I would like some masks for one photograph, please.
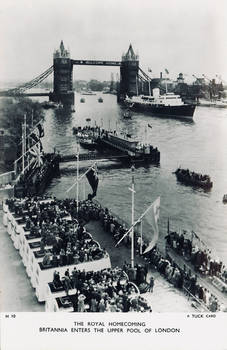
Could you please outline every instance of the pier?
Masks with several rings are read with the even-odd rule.
[[[80,152],[78,159],[79,161],[94,160],[101,160],[105,159],[112,160],[117,160],[121,161],[122,160],[126,160],[130,158],[126,155],[118,155],[104,154],[92,152],[88,152],[90,153],[85,153],[81,154]],[[77,161],[77,156],[76,154],[62,155],[60,153],[60,163],[70,162],[73,161]]]
[[[122,162],[129,162],[133,163],[135,162],[142,165],[143,161],[145,161],[145,159],[140,158],[136,159],[135,155],[130,156],[126,154],[113,155],[113,154],[104,154],[92,152],[88,152],[90,153],[79,154],[78,161],[95,160],[110,160]],[[67,155],[60,155],[59,161],[62,163],[74,161],[77,161],[77,155],[75,154],[71,154]]]

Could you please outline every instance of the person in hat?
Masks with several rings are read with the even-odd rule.
[[[106,310],[105,302],[103,298],[101,298],[101,299],[98,306],[98,311],[101,312],[105,312]]]
[[[86,297],[82,294],[81,293],[78,297],[78,312],[85,312],[86,308],[85,307],[85,301]]]
[[[149,290],[148,288],[149,292],[153,292],[154,283],[154,279],[152,275],[150,278],[149,285]]]

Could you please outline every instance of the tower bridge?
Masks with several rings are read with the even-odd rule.
[[[27,83],[12,89],[0,91],[0,96],[49,96],[50,101],[61,102],[64,104],[74,104],[73,77],[73,66],[76,65],[105,66],[120,67],[120,82],[118,92],[117,90],[118,102],[124,99],[126,95],[131,96],[136,95],[141,92],[141,90],[147,83],[147,91],[150,79],[148,75],[143,72],[139,65],[139,57],[135,54],[131,44],[130,45],[126,54],[122,55],[121,61],[93,60],[79,60],[71,59],[69,51],[65,49],[63,41],[61,41],[59,49],[54,52],[53,57],[53,65],[44,72],[34,79]],[[53,73],[53,91],[44,93],[34,93],[24,92],[36,86],[49,76],[49,75]]]

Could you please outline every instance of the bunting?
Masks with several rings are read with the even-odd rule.
[[[154,233],[153,237],[150,242],[149,244],[143,253],[144,254],[148,252],[152,249],[153,249],[157,242],[159,234],[158,223],[159,216],[160,210],[160,197],[158,197],[153,203],[151,213],[151,223]]]
[[[41,154],[42,150],[41,147],[39,147],[39,144],[35,144],[37,145],[32,146],[29,150],[30,155],[32,156],[31,163],[34,163],[33,167],[38,164],[41,165],[43,164],[43,156]],[[41,144],[40,142],[40,146],[43,146]]]
[[[99,180],[97,174],[96,166],[92,167],[86,174],[86,176],[91,187],[93,192],[94,193],[88,195],[89,199],[91,199],[95,197],[97,192],[98,184]]]
[[[40,141],[40,140],[36,133],[34,132],[33,131],[30,135],[30,138],[36,143]]]
[[[36,145],[39,141],[40,145],[40,150],[41,152],[43,148],[42,145],[40,138],[44,136],[44,130],[43,126],[41,122],[39,122],[35,127],[32,132],[29,136]],[[34,147],[34,144],[33,145]]]
[[[43,148],[40,138],[44,136],[44,131],[43,126],[41,122],[39,122],[34,128],[32,132],[29,136],[30,142],[31,140],[30,145],[29,152],[32,158],[31,161],[34,164],[39,164],[39,165],[43,164],[42,154]]]
[[[44,137],[44,129],[42,124],[40,123],[36,126],[37,130],[38,128],[39,138]]]

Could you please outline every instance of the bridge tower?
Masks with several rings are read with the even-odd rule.
[[[53,93],[50,94],[50,100],[57,102],[61,102],[64,104],[74,104],[74,97],[72,75],[73,69],[73,65],[71,60],[69,51],[65,49],[63,41],[61,41],[59,49],[54,52],[53,56],[54,78],[54,88]]]
[[[126,95],[130,96],[137,95],[138,93],[138,78],[139,60],[139,56],[135,54],[131,44],[130,44],[129,48],[126,54],[122,54],[122,58],[120,70],[120,90],[118,93],[118,100],[120,101],[124,99]]]

